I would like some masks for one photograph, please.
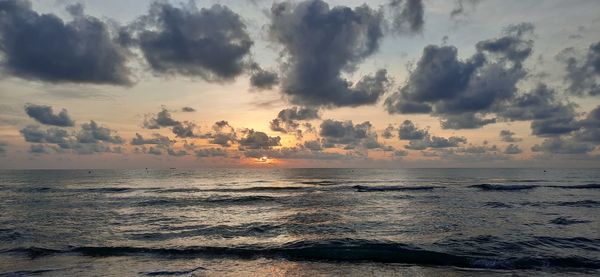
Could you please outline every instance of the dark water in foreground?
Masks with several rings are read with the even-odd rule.
[[[370,275],[425,276],[600,275],[600,170],[482,169],[412,169],[398,170],[346,169],[293,169],[271,170],[216,169],[191,171],[179,170],[89,171],[0,171],[0,276],[40,275],[45,276],[189,276],[263,275],[268,276]]]

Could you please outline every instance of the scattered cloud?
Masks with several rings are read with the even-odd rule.
[[[63,127],[67,127],[74,126],[75,122],[70,118],[66,109],[62,109],[58,114],[54,114],[53,110],[51,106],[30,104],[25,105],[25,110],[26,114],[37,121],[42,124]]]

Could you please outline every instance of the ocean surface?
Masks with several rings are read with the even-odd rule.
[[[583,169],[326,169],[226,169],[174,170],[76,170],[0,171],[0,276],[349,276],[529,276],[600,275],[600,170]]]

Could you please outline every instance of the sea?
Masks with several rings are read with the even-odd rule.
[[[27,170],[0,171],[0,276],[566,276],[600,276],[600,169],[275,169],[264,169]]]

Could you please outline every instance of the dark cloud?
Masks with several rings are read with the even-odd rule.
[[[227,151],[223,150],[225,149],[215,148],[204,148],[206,149],[201,149],[196,151],[195,153],[196,157],[200,158],[211,157],[226,157],[228,156]]]
[[[309,141],[305,141],[303,145],[304,148],[314,151],[322,151],[323,149],[321,142],[322,141],[316,140],[313,140]]]
[[[158,74],[178,74],[190,76],[198,76],[208,81],[219,81],[230,80],[241,74],[245,67],[244,58],[248,55],[253,42],[246,31],[246,27],[239,15],[231,11],[228,7],[216,4],[209,8],[198,9],[193,1],[178,8],[165,2],[154,2],[151,6],[149,14],[141,18],[138,26],[137,35],[139,46],[150,66]]]
[[[196,125],[194,122],[186,121],[181,122],[173,119],[171,113],[167,109],[163,108],[161,111],[154,115],[150,114],[146,115],[143,123],[143,127],[147,129],[158,129],[162,127],[171,127],[173,134],[180,138],[193,138],[198,136],[195,133]]]
[[[534,120],[531,124],[532,134],[539,136],[545,137],[550,136],[557,136],[570,133],[579,129],[580,129],[580,126],[576,119],[567,116],[565,117],[557,117],[540,120]]]
[[[207,134],[203,136],[208,138],[210,143],[219,145],[223,147],[229,147],[237,141],[237,134],[232,126],[225,120],[221,120],[214,123],[212,128],[215,132],[214,134]]]
[[[182,107],[182,112],[194,112],[196,111],[194,108],[190,107],[189,107],[185,106],[187,107]]]
[[[514,137],[515,133],[509,130],[501,130],[499,134],[499,137],[500,135],[502,141],[507,142],[518,142],[522,140],[522,139]]]
[[[150,147],[147,151],[146,153],[148,154],[155,155],[162,155],[163,153],[163,151],[159,148],[154,147]]]
[[[241,150],[250,149],[269,149],[275,146],[279,146],[281,139],[279,136],[275,137],[271,137],[263,132],[255,131],[251,129],[250,130],[246,130],[245,135],[239,142]]]
[[[463,61],[458,59],[457,49],[452,46],[437,46],[431,45],[424,48],[422,56],[415,69],[411,73],[407,83],[392,94],[385,101],[385,107],[389,113],[429,113],[442,118],[442,127],[448,129],[478,128],[497,121],[493,118],[484,118],[486,114],[492,113],[497,106],[504,104],[514,97],[517,92],[517,83],[527,75],[520,63],[531,54],[531,40],[527,38],[530,34],[528,23],[508,27],[503,37],[492,40],[483,41],[478,44],[476,54]],[[505,40],[510,42],[499,42]]]
[[[533,34],[534,26],[530,23],[522,23],[515,25],[511,25],[505,29],[506,36],[498,38],[478,42],[476,45],[477,51],[486,51],[493,54],[497,54],[507,58],[509,60],[519,64],[529,57],[533,51],[533,39],[526,39],[525,36]]]
[[[460,137],[454,136],[447,138],[435,136],[429,136],[429,135],[424,138],[419,140],[410,140],[408,145],[404,145],[406,149],[415,150],[424,150],[430,148],[435,148],[433,149],[442,148],[448,148],[457,147],[461,144],[467,143],[467,139],[464,137]]]
[[[600,95],[600,42],[590,45],[587,52],[583,57],[580,57],[574,53],[573,49],[567,47],[557,58],[565,63],[567,72],[565,79],[569,87],[569,92],[575,95],[582,96],[595,96]]]
[[[484,154],[492,152],[498,152],[498,150],[497,146],[493,145],[494,146],[480,145],[470,145],[465,147],[461,147],[451,150],[456,153],[473,154]]]
[[[394,153],[394,157],[404,157],[409,155],[408,151],[404,150],[395,150]]]
[[[423,31],[424,21],[424,6],[422,0],[391,0],[388,5],[390,10],[392,13],[391,26],[393,31],[401,34],[406,33],[417,33]]]
[[[389,82],[386,70],[380,70],[374,75],[363,77],[356,85],[341,77],[341,72],[354,72],[360,62],[371,55],[378,49],[380,40],[383,36],[383,14],[364,5],[353,9],[342,6],[330,8],[328,4],[320,0],[309,0],[294,4],[288,2],[272,4],[271,13],[271,20],[269,31],[271,39],[283,45],[285,60],[281,82],[282,90],[294,104],[321,106],[356,106],[375,103],[387,89]]]
[[[338,121],[327,119],[322,122],[320,126],[320,136],[324,138],[328,143],[337,144],[358,144],[362,140],[368,137],[374,133],[371,130],[372,126],[371,123],[367,121],[359,124],[354,125],[352,121]]]
[[[94,143],[103,142],[115,144],[121,144],[125,141],[121,137],[117,135],[112,135],[116,132],[111,129],[104,127],[100,126],[93,120],[88,123],[81,124],[81,130],[77,133],[76,137],[78,142],[83,143]]]
[[[6,155],[7,151],[7,148],[8,144],[4,142],[0,141],[0,156],[2,156]]]
[[[252,71],[250,79],[251,86],[258,89],[271,89],[279,83],[279,77],[277,73],[270,71],[265,70],[256,64],[253,64],[251,71]]]
[[[61,127],[74,126],[74,121],[70,117],[66,109],[62,109],[58,114],[54,114],[51,106],[39,105],[31,104],[27,104],[25,107],[26,114],[40,123],[48,125],[60,126]]]
[[[209,143],[219,145],[223,147],[229,147],[234,143],[236,142],[236,134],[234,133],[218,133],[210,136],[212,137],[209,139]]]
[[[415,126],[413,122],[409,120],[405,120],[400,126],[398,129],[399,139],[404,140],[419,140],[423,139],[428,136],[429,136],[429,134],[428,130],[424,129],[419,129]]]
[[[382,133],[382,137],[384,137],[386,139],[390,139],[394,137],[395,136],[394,133],[396,129],[393,125],[389,124],[388,127],[386,127]]]
[[[319,114],[318,109],[312,108],[307,108],[291,107],[293,108],[282,109],[278,114],[277,118],[273,119],[270,123],[270,130],[283,133],[295,133],[298,138],[302,138],[302,132],[301,127],[305,127],[308,131],[312,131],[312,125],[306,126],[297,121],[313,120],[321,118]]]
[[[557,92],[543,84],[539,84],[532,91],[516,96],[506,105],[499,107],[496,113],[500,116],[509,120],[532,120],[531,126],[533,135],[544,136],[552,136],[566,134],[579,129],[579,125],[574,118],[578,115],[575,110],[577,106],[573,103],[567,102],[560,98]]]
[[[52,14],[40,14],[33,10],[29,1],[25,0],[5,0],[0,2],[0,51],[2,58],[2,70],[11,75],[22,78],[38,80],[55,83],[64,82],[126,85],[131,84],[130,72],[126,65],[127,51],[112,39],[107,24],[97,18],[84,14],[81,6],[71,6],[70,10],[73,20],[66,23],[57,16]]]
[[[73,134],[69,134],[65,129],[55,128],[42,129],[38,126],[28,126],[20,130],[20,131],[26,142],[54,144],[51,148],[57,152],[62,153],[66,150],[71,150],[75,153],[80,154],[109,153],[121,153],[123,149],[119,146],[110,146],[115,144],[120,145],[125,141],[117,135],[115,131],[108,128],[99,126],[94,120],[81,125],[81,129]],[[47,148],[50,146],[46,145],[43,147]]]
[[[29,153],[36,154],[46,154],[51,153],[51,149],[50,149],[46,146],[42,144],[31,144],[30,146]]]
[[[24,138],[26,142],[41,143],[48,143],[61,144],[66,143],[70,136],[66,130],[58,128],[51,128],[44,130],[38,126],[34,126],[30,125],[20,130],[20,132]]]
[[[217,132],[222,132],[226,129],[227,129],[231,132],[235,131],[234,130],[234,128],[227,122],[229,121],[222,120],[214,123],[214,124],[212,127],[213,130]]]
[[[596,143],[595,144],[600,146],[600,105],[588,113],[587,117],[579,122],[578,122],[581,127],[581,129],[574,133],[574,137],[579,141]]]
[[[535,145],[530,149],[535,152],[542,152],[552,154],[582,154],[590,152],[594,150],[595,146],[589,143],[578,142],[573,140],[559,137],[554,137],[546,139],[540,144]]]
[[[149,129],[158,129],[162,127],[172,127],[181,124],[179,121],[173,119],[170,112],[167,109],[163,108],[162,110],[155,115],[146,115],[143,124],[144,128]]]
[[[481,2],[481,0],[456,0],[456,4],[453,10],[451,11],[450,15],[453,19],[461,15],[465,15],[467,12],[467,8],[469,8],[474,9],[477,4]]]
[[[519,154],[523,152],[519,147],[518,145],[513,144],[509,144],[504,151],[504,154],[512,155]]]
[[[475,113],[463,113],[465,114],[453,115],[448,115],[439,123],[443,129],[477,129],[489,124],[496,123],[496,118],[484,118],[480,115]]]
[[[193,138],[198,136],[195,134],[196,124],[192,122],[188,121],[184,121],[172,127],[172,131],[177,137],[182,138]]]
[[[167,152],[169,156],[180,157],[184,156],[189,155],[187,151],[183,150],[176,150],[168,147]]]
[[[322,138],[322,147],[327,148],[331,148],[339,146],[346,150],[358,149],[362,151],[368,149],[378,149],[385,150],[390,148],[378,141],[378,136],[370,122],[366,121],[356,125],[351,121],[339,121],[328,119],[322,122],[320,126],[320,130],[319,134]]]
[[[136,133],[134,138],[131,141],[131,145],[145,145],[149,144],[154,145],[158,145],[167,146],[172,144],[173,142],[168,137],[160,135],[161,134],[153,134],[151,138],[145,138],[141,135],[137,133]]]

